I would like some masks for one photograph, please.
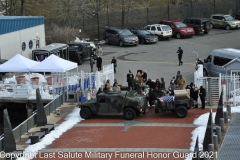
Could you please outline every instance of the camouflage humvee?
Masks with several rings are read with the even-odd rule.
[[[170,110],[171,112],[175,113],[177,117],[182,118],[186,117],[189,109],[193,106],[193,99],[192,99],[188,98],[190,99],[175,100],[171,102],[163,102],[159,103],[159,101],[155,101],[156,110],[157,109],[159,109],[165,112],[166,111]]]
[[[186,90],[183,90],[179,92],[181,96],[176,96],[176,94],[175,93],[174,100],[174,101],[167,102],[163,102],[161,97],[159,101],[155,101],[155,108],[158,109],[162,110],[163,112],[170,111],[176,114],[177,117],[182,118],[186,117],[188,113],[188,110],[196,104],[198,102],[194,102],[194,100],[190,98],[190,95],[187,95],[188,94]],[[176,90],[175,92],[177,92]],[[182,93],[183,95],[181,95]],[[185,95],[183,94],[187,94]]]
[[[109,91],[107,92],[102,92],[96,96],[96,99],[92,99],[84,102],[80,105],[81,110],[80,111],[80,116],[85,119],[89,119],[94,114],[101,113],[109,115],[110,114],[114,114],[123,113],[123,115],[127,120],[131,120],[135,118],[137,116],[135,115],[140,115],[145,109],[147,104],[145,96],[137,93],[138,92],[118,91]]]

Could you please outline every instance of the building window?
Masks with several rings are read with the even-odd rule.
[[[25,51],[26,49],[26,43],[24,41],[22,44],[22,51]]]
[[[29,42],[29,49],[32,49],[33,47],[33,41],[31,39]]]

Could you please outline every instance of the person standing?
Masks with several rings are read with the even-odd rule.
[[[183,76],[182,78],[182,74],[178,79],[179,90],[180,88],[181,90],[185,88],[184,87],[186,83],[186,80]]]
[[[129,91],[133,90],[133,82],[134,76],[131,71],[130,69],[129,72],[127,75],[128,91],[129,89]]]
[[[156,86],[158,89],[159,91],[161,88],[161,84],[159,80],[160,79],[156,79],[156,83],[155,81]],[[155,88],[155,87],[154,86],[154,88]]]
[[[175,82],[175,85],[179,84],[177,83],[178,81],[178,79],[181,75],[180,71],[177,71],[177,73],[176,78],[174,84]]]
[[[90,60],[91,72],[93,72],[93,66],[95,63],[95,59],[94,61],[93,55],[91,55]]]
[[[99,55],[97,58],[97,65],[98,71],[101,71],[102,65],[102,59]]]
[[[178,54],[179,66],[183,64],[182,60],[181,62],[182,58],[183,51],[180,46],[177,52]]]
[[[194,101],[198,102],[198,99],[199,91],[197,86],[195,86],[192,94],[192,99],[193,97]],[[196,103],[195,108],[198,108],[198,106]]]
[[[142,78],[144,83],[148,82],[147,81],[147,73],[145,69],[143,72]]]
[[[170,82],[170,87],[173,89],[175,89],[175,77],[173,77]]]
[[[114,55],[113,58],[111,62],[112,64],[113,62],[114,69],[114,73],[116,73],[117,61]]]
[[[165,87],[165,82],[163,76],[161,79],[161,88],[160,86],[161,90],[164,90],[164,92],[166,88]]]
[[[200,86],[200,87],[199,91],[200,90],[199,94],[202,106],[201,109],[205,109],[205,100],[206,92],[205,88],[202,87],[204,86]]]
[[[96,55],[98,56],[102,56],[103,55],[103,51],[101,47],[99,45],[96,50]]]

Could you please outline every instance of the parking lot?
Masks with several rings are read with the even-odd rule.
[[[188,111],[188,115],[184,118],[177,118],[173,113],[163,113],[155,114],[153,110],[145,115],[141,115],[132,121],[127,121],[123,119],[122,115],[116,116],[106,116],[98,115],[88,120],[83,120],[61,136],[45,149],[41,150],[41,154],[35,160],[41,159],[42,154],[56,153],[60,151],[67,153],[78,153],[82,155],[81,159],[86,159],[86,153],[90,151],[94,151],[98,153],[110,154],[116,155],[112,158],[102,158],[105,159],[150,159],[185,159],[184,153],[189,153],[192,134],[191,133],[196,127],[193,123],[194,119],[205,113],[209,112],[212,107],[208,107],[204,110],[193,108]],[[120,84],[126,85],[126,74],[130,68],[135,74],[137,69],[147,70],[148,77],[154,79],[162,77],[166,79],[167,85],[173,75],[174,77],[179,69],[189,84],[193,79],[193,74],[195,70],[195,66],[196,54],[191,51],[197,51],[201,59],[206,58],[213,49],[226,47],[239,48],[238,37],[240,30],[213,30],[207,35],[194,36],[193,38],[181,39],[177,39],[173,38],[168,41],[160,41],[156,44],[141,45],[130,47],[122,47],[111,45],[101,45],[104,51],[103,64],[110,64],[113,55],[117,58],[118,63],[117,72],[115,76]],[[183,60],[184,64],[178,67],[178,62],[176,52],[179,45],[184,49]],[[117,154],[120,153],[143,153],[145,157],[120,157]],[[90,71],[89,59],[83,65],[79,66],[79,70]],[[148,152],[158,155],[168,154],[168,156],[164,157],[147,157]],[[181,157],[174,156],[175,151],[183,153]],[[92,157],[89,159],[99,159],[99,157]],[[59,156],[52,158],[58,160]],[[215,107],[212,112],[216,112]],[[63,122],[63,119],[58,122]]]
[[[155,44],[139,44],[136,46],[121,47],[114,45],[101,45],[103,49],[103,65],[110,63],[113,56],[117,57],[117,72],[114,77],[117,79],[119,84],[127,85],[126,80],[126,75],[130,69],[135,74],[138,69],[146,70],[148,74],[148,78],[154,79],[164,77],[167,85],[173,76],[175,76],[178,70],[181,72],[186,79],[189,84],[193,79],[193,74],[195,70],[195,63],[197,55],[191,51],[198,51],[199,56],[202,60],[207,57],[210,52],[214,49],[221,48],[240,48],[239,40],[239,36],[240,30],[231,30],[217,29],[213,29],[206,35],[200,35],[189,38],[180,39],[172,38],[169,40],[164,40],[160,41]],[[178,60],[176,50],[177,52],[178,47],[182,47],[183,51],[183,65],[178,67]],[[89,59],[84,61],[83,65],[79,66],[79,70],[90,71]],[[95,66],[94,71],[98,70]]]

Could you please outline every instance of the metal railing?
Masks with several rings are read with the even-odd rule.
[[[19,137],[21,140],[21,136],[26,133],[32,128],[36,125],[37,112],[34,112],[32,116],[31,116],[27,119],[12,130],[15,139],[16,141]],[[47,115],[49,115],[66,101],[67,97],[67,92],[65,91],[56,98],[54,99],[46,105],[44,107],[46,116]],[[4,134],[0,136],[0,151],[4,150]]]

